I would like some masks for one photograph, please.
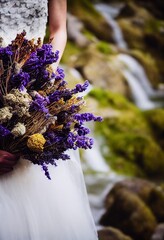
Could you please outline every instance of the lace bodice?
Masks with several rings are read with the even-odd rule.
[[[37,39],[39,37],[43,38],[45,34],[46,25],[47,19],[47,12],[48,14],[47,5],[48,0],[0,0],[0,37],[4,39],[5,45],[9,43],[15,38],[16,34],[21,32],[25,30],[29,39],[33,38]]]

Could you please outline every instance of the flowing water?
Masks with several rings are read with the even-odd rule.
[[[155,108],[161,106],[160,99],[164,99],[164,93],[163,91],[155,90],[153,89],[147,76],[142,66],[136,59],[131,56],[127,54],[118,54],[118,60],[122,62],[124,67],[122,68],[122,72],[130,87],[135,104],[141,109],[145,110]],[[118,15],[122,7],[122,5],[111,5],[113,6],[106,4],[96,4],[95,6],[98,11],[102,14],[112,29],[113,33],[113,38],[115,41],[116,45],[124,50],[128,50],[128,46],[124,39],[122,32],[118,24],[115,19]],[[159,101],[158,102],[153,100],[154,99],[159,99]]]
[[[90,199],[91,208],[97,227],[102,228],[99,225],[99,220],[105,210],[104,207],[104,201],[106,195],[115,183],[125,178],[126,177],[118,175],[112,171],[105,161],[101,153],[101,143],[100,139],[95,139],[95,143],[93,149],[84,151],[83,155],[83,159],[85,159],[83,163],[83,167],[85,174],[85,179],[88,191],[89,201]],[[151,99],[156,98],[164,98],[164,96],[162,92],[154,90],[151,85],[149,80],[146,75],[144,70],[140,63],[135,59],[129,55],[120,53],[117,57],[118,61],[122,62],[122,73],[127,81],[131,89],[132,94],[134,101],[139,108],[145,110],[154,108],[160,106],[160,102],[156,102]],[[96,4],[95,7],[105,18],[109,24],[113,31],[113,38],[118,48],[122,48],[128,52],[128,46],[123,37],[122,31],[121,30],[115,19],[118,15],[123,5],[112,5],[112,6],[105,4]]]

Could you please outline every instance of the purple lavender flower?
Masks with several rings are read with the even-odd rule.
[[[91,131],[87,128],[79,124],[75,124],[75,129],[76,129],[79,136],[83,136],[89,134],[90,132]]]
[[[56,71],[55,78],[56,82],[57,81],[64,79],[65,76],[64,71],[64,70],[58,67]]]
[[[47,110],[49,109],[45,107],[49,104],[49,100],[48,97],[44,97],[37,93],[34,99],[34,100],[31,105],[31,110],[34,110],[39,111],[44,113],[48,113],[49,111]]]
[[[85,91],[88,87],[89,85],[89,81],[85,81],[83,85],[81,84],[77,84],[74,89],[72,89],[71,93],[73,94],[77,94],[76,93]]]
[[[1,137],[5,137],[11,133],[7,128],[1,125],[0,126],[0,135]]]
[[[50,180],[51,180],[50,174],[49,173],[48,168],[43,162],[42,167],[42,168],[45,173],[46,177]]]
[[[3,64],[4,68],[8,67],[8,66],[11,61],[13,53],[12,51],[12,47],[10,45],[4,48],[0,48],[0,60],[4,61],[3,62]]]
[[[81,114],[75,114],[74,117],[75,120],[82,124],[84,122],[93,121],[91,120],[96,121],[102,121],[102,118],[101,117],[97,117],[95,116],[91,113],[83,113]]]
[[[10,82],[11,86],[15,87],[13,88],[18,88],[22,89],[22,88],[26,87],[30,80],[30,75],[28,73],[24,72],[21,70],[18,74],[12,75],[11,79],[10,77]]]
[[[78,148],[89,149],[87,148],[91,149],[93,145],[93,139],[91,138],[86,137],[82,136],[81,136],[77,138],[76,145]]]
[[[72,96],[72,95],[69,90],[70,89],[65,89],[63,90],[56,90],[54,93],[50,94],[48,98],[49,98],[50,103],[57,101],[58,101],[62,98],[65,100],[63,101],[69,100]]]

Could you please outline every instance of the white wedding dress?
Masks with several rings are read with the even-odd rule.
[[[40,166],[35,165],[23,159],[19,163],[16,167],[13,172],[0,177],[0,240],[97,240],[97,235],[93,219],[91,214],[81,167],[79,157],[77,151],[70,151],[71,160],[64,161],[58,160],[58,167],[50,166],[49,169],[52,180],[48,180],[45,176],[43,171]],[[0,0],[0,37],[4,38],[6,45],[19,33],[25,28],[28,38],[44,37],[47,18],[47,0]]]

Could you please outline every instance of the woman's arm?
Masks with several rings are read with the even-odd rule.
[[[53,64],[53,67],[55,71],[61,59],[66,43],[67,37],[66,23],[67,7],[66,0],[49,0],[48,10],[49,14],[49,23],[50,37],[51,43],[53,46],[53,51],[59,50],[59,58],[57,63]]]

